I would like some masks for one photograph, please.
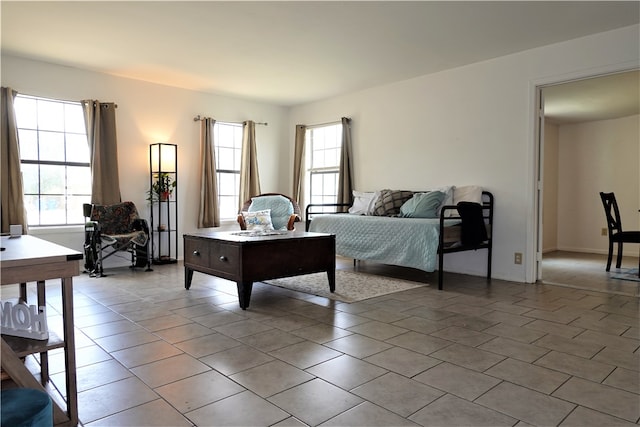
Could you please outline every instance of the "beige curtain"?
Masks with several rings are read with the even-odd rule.
[[[214,130],[215,120],[210,118],[205,118],[201,120],[200,133],[200,174],[201,178],[200,189],[200,202],[198,220],[198,228],[213,227],[218,227],[220,224],[218,200],[218,194],[216,170],[215,160],[214,139],[213,128]]]
[[[352,153],[351,128],[351,119],[343,117],[341,120],[342,122],[342,147],[338,180],[338,188],[337,203],[343,203],[352,204],[353,176],[351,163]],[[343,211],[347,211],[346,207]]]
[[[305,193],[304,191],[305,175],[305,147],[306,125],[296,125],[295,134],[294,164],[293,169],[293,192],[291,197],[297,202],[299,206],[303,206]]]
[[[90,154],[90,163],[92,179],[92,193],[91,202],[94,204],[109,205],[121,202],[121,196],[119,182],[115,109],[115,103],[101,103],[96,100],[83,100],[82,102]]]
[[[27,223],[27,218],[24,207],[22,178],[20,160],[18,134],[14,106],[14,98],[18,93],[7,87],[1,87],[0,120],[1,124],[0,153],[0,170],[1,178],[0,189],[1,233],[10,233],[10,225],[22,225],[23,234],[27,234],[28,230]]]
[[[245,201],[261,193],[258,167],[255,134],[255,123],[252,121],[245,121],[243,124],[243,138],[241,160],[240,179],[239,202],[239,210],[241,209]]]

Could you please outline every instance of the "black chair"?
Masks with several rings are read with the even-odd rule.
[[[149,247],[149,230],[146,220],[139,217],[137,209],[133,202],[128,201],[112,205],[87,205],[83,206],[85,216],[89,216],[89,220],[85,224],[85,240],[84,247],[85,269],[93,277],[99,277],[104,276],[103,269],[103,260],[121,251],[129,252],[131,256],[131,267],[147,267],[146,271],[151,271],[151,259]]]
[[[617,255],[616,268],[620,268],[623,254],[623,243],[640,243],[640,231],[623,231],[622,228],[620,215],[618,206],[614,192],[608,193],[600,192],[601,199],[604,207],[607,220],[609,243],[608,257],[606,271],[610,271],[614,243],[617,243]],[[639,270],[640,268],[640,260],[639,262]]]

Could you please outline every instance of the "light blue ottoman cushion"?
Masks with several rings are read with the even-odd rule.
[[[38,390],[26,388],[16,388],[14,389],[2,390],[0,398],[1,426],[12,427],[53,427],[53,410],[51,398],[44,392]]]

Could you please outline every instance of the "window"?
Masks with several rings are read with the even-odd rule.
[[[243,128],[242,124],[232,123],[216,122],[214,125],[214,140],[217,178],[219,205],[221,219],[235,219],[238,212],[242,142],[243,134]]]
[[[342,134],[342,123],[336,123],[328,125],[308,128],[306,132],[308,184],[308,193],[309,203],[317,204],[326,203],[336,203],[337,199],[339,166],[341,156]]]
[[[82,108],[80,103],[18,95],[14,101],[19,139],[25,208],[27,212],[27,221],[29,226],[74,225],[84,222],[82,205],[91,201],[91,176],[89,158],[89,151]]]

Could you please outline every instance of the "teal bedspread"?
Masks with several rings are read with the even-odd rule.
[[[310,225],[309,231],[336,234],[336,254],[346,257],[414,268],[430,272],[436,270],[439,239],[439,218],[405,218],[374,216],[366,216],[347,214],[315,215]],[[452,225],[460,221],[453,219],[446,221],[446,225]]]

